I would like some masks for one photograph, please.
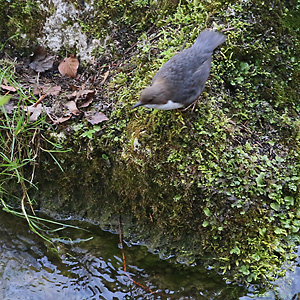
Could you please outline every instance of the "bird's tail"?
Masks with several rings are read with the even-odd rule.
[[[211,30],[203,30],[197,38],[194,45],[196,47],[203,52],[211,52],[217,47],[226,41],[226,36],[218,32]]]

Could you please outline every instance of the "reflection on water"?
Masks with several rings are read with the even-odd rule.
[[[52,300],[119,299],[218,299],[226,300],[251,299],[242,297],[248,293],[244,288],[227,284],[215,272],[207,270],[201,267],[187,267],[177,264],[172,264],[147,251],[145,247],[139,246],[125,247],[127,272],[124,271],[121,251],[118,247],[119,237],[110,233],[102,231],[95,226],[88,224],[79,224],[83,227],[90,230],[90,232],[69,229],[65,230],[64,235],[78,241],[92,237],[91,241],[74,243],[69,242],[59,243],[59,254],[53,252],[47,248],[42,240],[30,232],[25,221],[0,211],[0,300],[7,300]]]
[[[293,271],[292,270],[288,271],[284,277],[277,279],[275,283],[274,282],[275,287],[275,291],[269,291],[263,296],[258,297],[256,296],[250,297],[250,295],[246,296],[240,298],[240,300],[253,300],[251,299],[260,300],[300,300],[300,247],[298,247],[296,265]]]

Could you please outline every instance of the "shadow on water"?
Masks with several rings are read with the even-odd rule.
[[[101,230],[96,226],[85,223],[76,224],[91,231],[89,232],[73,229],[66,229],[64,235],[71,238],[76,242],[58,242],[58,253],[51,251],[40,238],[30,232],[25,221],[4,212],[0,211],[0,299],[5,300],[46,300],[54,300],[121,299],[211,299],[215,300],[254,299],[260,298],[251,298],[246,289],[240,286],[225,283],[219,275],[200,266],[196,267],[186,267],[182,265],[168,262],[151,253],[143,246],[125,246],[125,252],[127,272],[124,272],[122,252],[118,246],[119,236]],[[94,238],[84,242],[79,242],[90,237]],[[275,299],[273,295],[263,299]]]

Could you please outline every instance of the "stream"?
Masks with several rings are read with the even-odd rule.
[[[157,255],[149,252],[145,246],[137,245],[130,245],[123,242],[123,253],[120,244],[119,235],[102,230],[97,226],[84,222],[64,221],[67,223],[81,227],[86,230],[70,228],[64,229],[56,243],[58,251],[46,246],[47,242],[30,231],[28,225],[25,220],[0,210],[0,300],[52,300],[125,299],[212,299],[232,300],[237,299],[243,300],[258,299],[271,300],[276,299],[293,300],[300,299],[300,266],[294,272],[290,272],[283,278],[278,280],[276,290],[267,292],[264,296],[255,296],[250,289],[224,281],[221,275],[212,270],[199,266],[189,267],[176,263],[171,259],[163,260]],[[125,261],[126,271],[123,269]]]

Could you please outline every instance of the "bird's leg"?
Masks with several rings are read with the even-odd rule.
[[[191,107],[192,107],[192,111],[194,111],[196,105],[199,99],[200,98],[197,99],[185,108],[181,110],[184,111],[185,111]]]

